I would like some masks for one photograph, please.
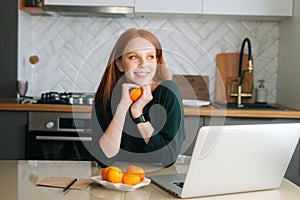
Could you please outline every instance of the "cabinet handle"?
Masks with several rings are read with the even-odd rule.
[[[44,140],[59,141],[81,141],[88,142],[92,141],[92,138],[90,137],[70,137],[54,136],[36,136],[36,140]]]

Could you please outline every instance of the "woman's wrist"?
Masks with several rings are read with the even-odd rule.
[[[149,121],[148,121],[144,123],[141,123],[137,124],[137,127],[140,133],[146,144],[148,144],[149,141],[154,131],[154,129]]]
[[[137,118],[143,114],[142,110],[137,109],[132,106],[130,109],[130,111],[132,118]]]
[[[135,118],[132,117],[133,120],[135,124],[143,123],[147,122],[147,121],[142,113],[139,117]]]
[[[117,109],[122,109],[123,111],[123,109],[127,111],[129,109],[130,105],[126,103],[121,101],[122,102],[119,102],[118,106],[117,104]]]

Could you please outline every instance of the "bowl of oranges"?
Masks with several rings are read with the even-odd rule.
[[[110,166],[105,168],[101,170],[101,175],[99,176],[92,177],[93,180],[103,186],[112,189],[124,191],[132,191],[136,189],[150,184],[151,180],[145,177],[145,173],[143,168],[133,165],[129,165],[124,173],[121,169],[115,166]]]

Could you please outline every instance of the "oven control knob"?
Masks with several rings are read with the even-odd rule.
[[[54,123],[53,122],[49,122],[46,124],[46,128],[50,129],[54,127]]]

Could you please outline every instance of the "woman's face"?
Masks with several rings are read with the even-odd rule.
[[[156,52],[155,48],[152,43],[145,39],[140,37],[133,39],[129,41],[125,48],[121,59],[117,61],[117,65],[119,70],[125,73],[126,79],[130,82],[132,82],[138,85],[145,85],[151,83],[153,79],[156,72],[157,64]]]

